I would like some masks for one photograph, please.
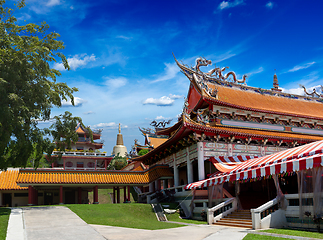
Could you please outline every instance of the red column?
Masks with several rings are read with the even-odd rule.
[[[97,170],[97,160],[95,160],[95,170]]]
[[[93,190],[94,192],[93,191],[94,200],[94,204],[98,204],[99,203],[98,200],[98,186],[95,186]]]
[[[33,188],[30,184],[28,187],[28,205],[33,205]]]
[[[126,190],[126,186],[124,186],[124,202],[127,202],[127,197]]]
[[[60,198],[59,204],[64,204],[63,201],[63,186],[60,186],[59,196]]]
[[[120,189],[121,188],[117,187],[117,203],[120,203]]]
[[[127,186],[127,191],[128,189],[127,194],[128,201],[130,201],[130,186]]]
[[[65,157],[63,160],[63,168],[65,171]]]
[[[78,204],[81,204],[82,202],[82,188],[80,187],[78,187]]]
[[[51,164],[52,168],[54,168],[54,162]]]
[[[161,190],[161,180],[159,178],[157,181],[157,189],[158,191]]]

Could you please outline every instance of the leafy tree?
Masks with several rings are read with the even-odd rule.
[[[38,120],[49,120],[52,106],[61,106],[61,99],[68,100],[69,98],[74,106],[74,102],[73,93],[78,89],[68,87],[66,83],[61,83],[56,81],[56,76],[61,76],[58,70],[51,68],[50,63],[61,60],[65,68],[69,70],[69,66],[65,56],[60,52],[64,47],[62,41],[57,40],[59,34],[54,32],[48,33],[49,26],[44,22],[38,25],[33,23],[29,23],[24,25],[19,25],[16,18],[13,16],[14,10],[8,7],[5,0],[0,0],[0,114],[0,169],[5,169],[9,166],[25,166],[30,156],[35,153],[35,163],[41,159],[43,152],[48,152],[52,147],[50,139],[44,137],[48,132],[38,127]],[[25,6],[24,0],[19,0],[16,4],[18,10]]]
[[[125,157],[120,156],[118,152],[117,155],[111,160],[110,164],[109,164],[107,169],[110,170],[120,170],[126,166],[127,164],[127,158]]]
[[[144,155],[149,152],[149,150],[147,149],[141,149],[138,153],[139,157],[140,156]]]

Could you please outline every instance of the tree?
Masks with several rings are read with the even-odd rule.
[[[138,154],[140,156],[147,154],[149,151],[148,149],[141,149]]]
[[[110,164],[109,164],[107,169],[110,170],[120,170],[126,166],[127,164],[127,158],[125,157],[120,156],[120,155],[118,152],[117,155],[111,160]]]
[[[9,166],[17,167],[26,166],[27,159],[34,153],[36,162],[40,160],[44,152],[52,148],[51,141],[45,137],[48,132],[38,127],[38,121],[45,121],[50,119],[51,109],[54,106],[61,106],[62,99],[66,100],[71,99],[72,104],[74,105],[73,93],[78,89],[68,87],[66,83],[61,83],[56,81],[56,76],[60,76],[60,72],[52,68],[50,64],[59,60],[61,60],[65,68],[69,69],[68,63],[65,56],[59,51],[64,49],[63,42],[58,40],[59,34],[54,32],[48,33],[49,26],[44,22],[38,25],[33,23],[29,23],[24,25],[19,25],[16,18],[13,16],[14,10],[6,6],[6,0],[0,0],[0,114],[0,169],[5,169]],[[25,6],[24,0],[20,0],[16,5],[18,11]]]

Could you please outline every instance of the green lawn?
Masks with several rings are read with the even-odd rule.
[[[206,221],[202,221],[189,219],[184,219],[180,218],[180,217],[179,213],[175,213],[173,214],[165,214],[168,220],[171,221],[187,223],[194,224],[207,224],[207,222]],[[160,203],[163,208],[173,209],[177,209],[179,208],[179,204],[177,203]],[[169,207],[163,207],[163,205],[169,205]]]
[[[313,238],[323,239],[323,233],[315,232],[303,231],[299,230],[283,229],[271,229],[267,230],[262,230],[262,232],[272,233],[279,234],[288,235],[304,237]]]
[[[0,240],[4,240],[6,239],[7,227],[11,210],[7,208],[0,208]]]
[[[174,228],[183,226],[183,225],[158,221],[154,212],[150,204],[129,203],[130,204],[86,204],[64,205],[68,207],[80,217],[88,224],[93,224],[115,226],[132,228],[153,230],[157,229],[161,229]]]
[[[246,235],[243,239],[244,240],[272,240],[270,239],[275,240],[286,240],[286,238],[276,237],[268,236],[264,235],[252,234],[250,233]]]

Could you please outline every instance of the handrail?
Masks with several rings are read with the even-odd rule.
[[[208,209],[207,214],[207,220],[208,224],[213,224],[214,222],[236,210],[237,208],[237,199],[233,197],[217,205],[212,208]],[[220,210],[223,209],[215,216],[214,217],[214,213],[219,210]],[[230,205],[231,203],[231,207]]]
[[[252,226],[254,230],[260,229],[261,227],[262,218],[264,218],[268,215],[275,211],[275,209],[272,209],[268,211],[267,215],[262,216],[264,215],[262,213],[273,207],[278,204],[278,201],[277,196],[276,198],[271,200],[266,203],[255,209],[251,209],[252,222]]]
[[[260,213],[277,204],[278,202],[277,198],[273,199],[262,205],[255,209],[250,209],[254,211],[252,212],[259,213]]]
[[[208,211],[213,212],[214,212],[219,209],[229,204],[235,200],[235,198],[232,198],[228,199],[228,200],[217,205],[212,208],[208,209]]]

